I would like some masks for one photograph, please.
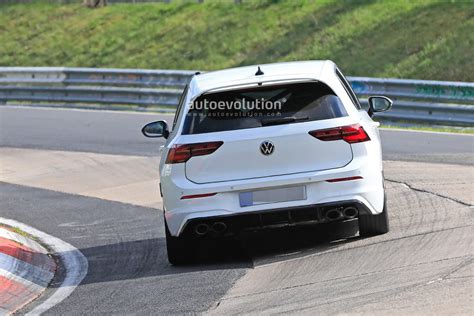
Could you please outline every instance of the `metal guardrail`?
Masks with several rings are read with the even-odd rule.
[[[173,107],[177,104],[182,90],[194,72],[174,70],[158,70],[103,69],[87,68],[44,68],[0,67],[0,101],[9,102],[16,101],[37,103],[42,102],[55,103],[102,104],[115,105],[120,104],[137,105],[143,107],[143,110],[155,108],[161,106]]]
[[[372,95],[383,95],[391,98],[394,102],[392,110],[388,112],[381,113],[377,113],[377,117],[384,121],[395,121],[418,122],[430,124],[437,124],[459,126],[474,126],[474,83],[397,79],[368,78],[358,77],[348,77],[356,94],[362,99],[362,103],[366,103],[365,97]]]
[[[37,104],[67,104],[75,107],[87,104],[95,104],[101,107],[112,108],[117,105],[133,105],[145,111],[167,108],[171,112],[178,102],[182,90],[195,71],[165,70],[105,69],[87,68],[44,68],[0,67],[0,103],[15,103],[22,102]],[[349,77],[352,87],[365,105],[367,95],[386,95],[394,100],[392,111],[376,114],[383,121],[397,121],[460,126],[474,126],[474,83],[393,79]]]

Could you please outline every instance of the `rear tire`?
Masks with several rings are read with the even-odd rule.
[[[387,207],[386,198],[384,198],[384,205],[382,213],[376,215],[366,214],[360,215],[358,220],[359,228],[359,235],[362,237],[366,237],[384,234],[389,231],[389,221]]]
[[[176,237],[171,235],[169,231],[168,226],[165,219],[165,225],[166,241],[168,261],[173,265],[182,265],[190,263],[195,259],[195,240],[181,236]]]

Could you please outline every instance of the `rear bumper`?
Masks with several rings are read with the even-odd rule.
[[[306,208],[333,203],[338,204],[355,203],[361,207],[357,207],[372,214],[379,214],[383,209],[384,194],[382,169],[367,164],[357,165],[354,160],[349,166],[336,170],[331,170],[314,173],[262,179],[240,183],[217,183],[212,185],[198,185],[187,182],[183,184],[172,180],[172,178],[161,178],[163,193],[163,199],[166,218],[170,232],[174,236],[181,235],[188,224],[196,221],[208,218],[221,217],[239,215],[284,209]],[[307,196],[305,200],[240,207],[239,192],[250,190],[287,187],[294,185],[305,185]],[[213,196],[184,200],[180,199],[183,195],[202,194],[207,193],[218,193]],[[337,178],[353,177],[360,176],[364,179],[332,183],[325,180]],[[177,173],[173,172],[173,179]]]
[[[186,222],[182,228],[180,235],[191,237],[199,237],[203,238],[208,237],[212,238],[217,237],[235,236],[242,232],[274,228],[319,224],[345,220],[357,218],[360,214],[372,214],[366,205],[356,200],[345,201],[295,207],[279,209],[273,209],[261,211],[240,213],[233,215],[221,215],[202,218],[195,218]],[[197,227],[203,225],[207,226],[207,232],[203,235],[196,233]],[[225,229],[217,231],[212,229],[217,224],[224,225]],[[335,211],[339,213],[340,217],[332,217],[328,215]],[[358,211],[344,214],[344,210],[350,209]]]
[[[354,157],[350,164],[342,168],[303,173],[251,179],[240,181],[219,182],[206,184],[196,184],[186,179],[184,164],[165,165],[161,171],[161,180],[163,195],[163,204],[170,233],[174,236],[181,235],[189,223],[210,218],[233,216],[248,214],[258,214],[278,210],[308,208],[317,208],[322,205],[356,203],[360,211],[375,214],[382,213],[384,201],[384,193],[381,157],[375,145],[369,142],[352,145]],[[283,188],[297,185],[306,187],[306,199],[297,201],[283,202],[242,207],[238,198],[241,192],[265,189]],[[362,179],[349,181],[335,182],[328,182],[327,180],[348,177],[362,177]],[[200,198],[186,199],[181,199],[182,196],[189,195],[209,194],[216,193],[215,195]]]

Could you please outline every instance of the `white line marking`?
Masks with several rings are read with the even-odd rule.
[[[174,112],[142,112],[130,110],[121,110],[99,109],[73,108],[61,107],[55,107],[28,105],[5,105],[1,108],[8,109],[14,109],[18,108],[22,109],[45,110],[69,111],[90,112],[101,112],[119,114],[126,114],[148,116],[158,116],[156,115],[170,116],[174,117]]]
[[[88,268],[88,262],[86,258],[78,249],[67,243],[57,238],[17,221],[0,217],[0,222],[10,226],[16,227],[38,238],[52,250],[57,255],[61,258],[61,263],[66,271],[66,275],[60,287],[45,301],[31,311],[28,315],[38,315],[45,312],[49,309],[58,304],[68,297],[81,282],[87,274]]]
[[[463,133],[447,132],[436,131],[418,130],[409,129],[397,128],[379,128],[379,130],[386,131],[397,132],[401,132],[420,133],[439,134],[450,135],[457,136],[461,136],[474,137],[474,134]]]

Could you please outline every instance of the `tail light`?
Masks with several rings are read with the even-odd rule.
[[[202,156],[211,154],[217,150],[223,143],[222,141],[218,141],[214,142],[210,142],[189,144],[176,145],[171,148],[167,155],[166,164],[181,163],[188,161],[191,157],[198,156]]]
[[[327,129],[310,131],[309,134],[314,137],[320,140],[324,141],[343,140],[350,144],[368,141],[371,139],[360,124],[355,124],[351,125],[333,128]]]

